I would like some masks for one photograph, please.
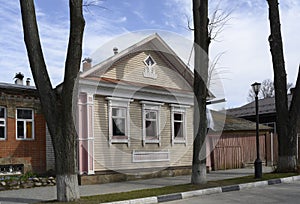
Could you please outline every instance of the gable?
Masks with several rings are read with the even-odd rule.
[[[132,53],[125,56],[114,63],[106,70],[101,69],[93,74],[98,78],[106,78],[123,81],[135,83],[139,84],[143,86],[148,86],[148,85],[161,87],[180,90],[185,91],[192,91],[191,87],[186,79],[177,71],[178,67],[172,66],[172,62],[168,62],[165,58],[164,60],[161,53],[154,51],[139,51],[141,52]],[[150,61],[151,66],[151,70],[149,72],[149,67],[148,65]],[[154,65],[151,64],[154,62]]]

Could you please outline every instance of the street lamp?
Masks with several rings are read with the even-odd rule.
[[[259,122],[258,105],[258,94],[260,89],[261,83],[258,83],[256,82],[251,85],[253,90],[255,94],[255,98],[256,116],[256,145],[257,157],[254,163],[255,171],[255,178],[262,178],[262,162],[260,158],[259,149]]]

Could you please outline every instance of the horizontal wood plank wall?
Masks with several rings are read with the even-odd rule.
[[[162,86],[160,87],[179,89],[191,91],[192,89],[176,70],[165,63],[157,53],[153,51],[148,51],[144,52],[140,52],[134,53],[124,58],[117,62],[111,67],[107,71],[103,76],[101,73],[95,74],[102,77],[123,80],[138,83],[157,86]],[[157,79],[147,78],[143,76],[144,69],[146,66],[144,63],[144,61],[149,54],[150,54],[157,64],[154,67],[155,71],[157,75]]]
[[[94,124],[95,148],[94,152],[95,166],[95,171],[111,170],[120,171],[128,169],[136,169],[161,167],[182,166],[191,165],[191,151],[190,147],[193,141],[193,125],[192,120],[193,116],[193,112],[192,108],[187,110],[187,126],[188,140],[187,145],[183,144],[179,144],[171,145],[171,115],[169,104],[162,105],[160,110],[161,114],[160,116],[161,138],[161,147],[157,144],[147,144],[143,147],[142,138],[142,106],[137,100],[130,103],[130,147],[126,144],[115,144],[109,145],[108,140],[108,103],[103,96],[95,96],[94,103]],[[133,150],[144,150],[149,151],[170,150],[170,161],[146,162],[134,163],[132,160],[132,154]]]

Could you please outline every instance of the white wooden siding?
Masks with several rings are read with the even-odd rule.
[[[143,51],[145,52],[140,52],[132,54],[124,58],[117,62],[109,68],[105,74],[101,75],[99,71],[98,76],[115,79],[144,84],[146,84],[168,88],[180,89],[185,90],[191,91],[191,87],[188,84],[178,72],[172,67],[161,59],[161,58],[156,52],[152,51]],[[155,61],[156,61],[156,65],[154,67],[157,77],[156,79],[148,78],[143,77],[144,68],[147,66],[143,62],[149,54],[150,54]]]
[[[165,167],[174,166],[191,165],[193,132],[193,124],[192,120],[193,114],[192,108],[187,109],[187,131],[188,145],[182,144],[176,144],[172,146],[171,141],[171,127],[170,108],[168,104],[161,106],[160,124],[161,126],[161,147],[156,144],[150,144],[142,145],[142,105],[137,101],[130,103],[130,147],[126,144],[113,144],[109,147],[108,138],[108,119],[107,102],[103,96],[95,96],[94,101],[94,124],[95,148],[94,152],[95,166],[95,171],[108,170],[118,170],[142,168]],[[132,155],[134,150],[139,151],[155,151],[164,150],[170,152],[170,161],[161,161],[142,163],[134,163]]]

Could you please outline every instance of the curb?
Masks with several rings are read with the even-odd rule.
[[[178,200],[194,197],[204,195],[214,194],[218,193],[234,191],[238,191],[246,189],[248,189],[256,187],[260,187],[269,185],[273,185],[283,183],[293,183],[294,181],[298,181],[300,180],[300,176],[293,176],[291,177],[282,178],[278,179],[274,179],[263,181],[254,182],[235,185],[211,188],[199,190],[184,192],[180,193],[172,194],[157,196],[142,198],[129,200],[113,202],[105,203],[108,204],[147,204],[164,202]]]

